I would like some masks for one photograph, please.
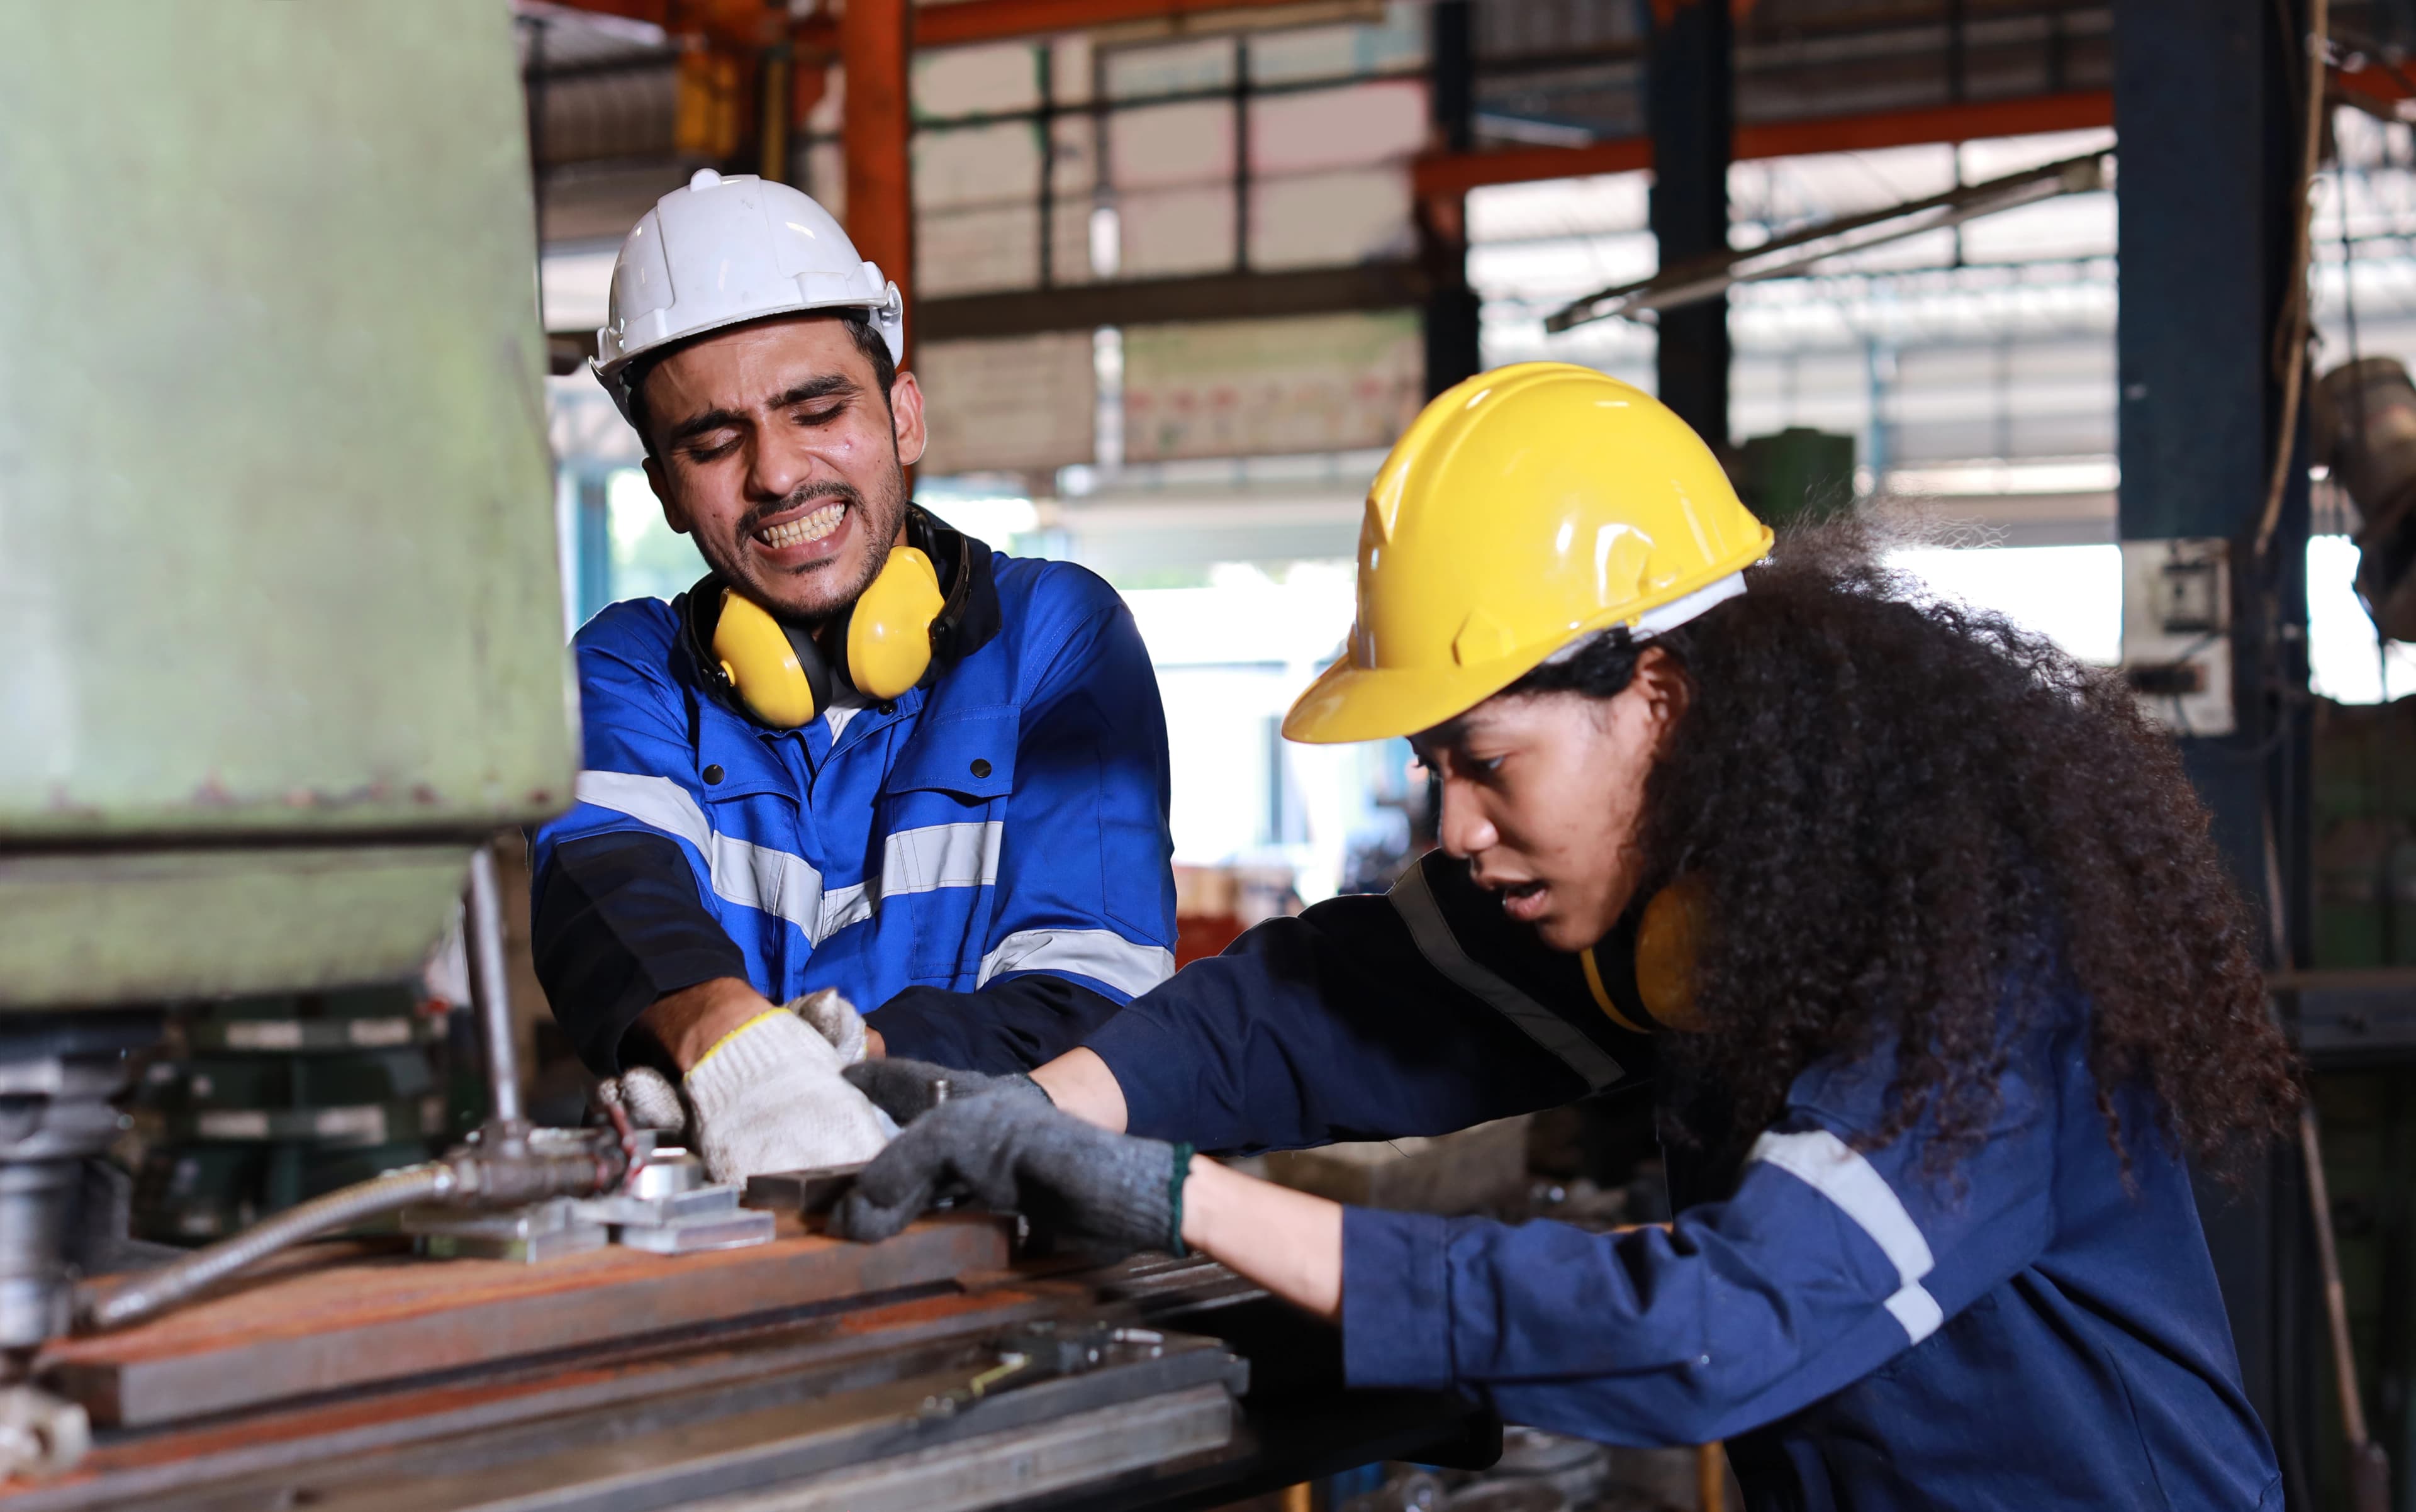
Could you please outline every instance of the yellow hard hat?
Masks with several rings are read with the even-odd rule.
[[[1714,455],[1684,423],[1651,395],[1588,368],[1542,361],[1502,368],[1460,383],[1428,403],[1393,449],[1370,487],[1360,537],[1356,619],[1345,653],[1297,699],[1283,723],[1286,737],[1313,744],[1412,734],[1468,711],[1580,637],[1619,625],[1643,636],[1669,628],[1743,589],[1741,570],[1768,554],[1773,534],[1742,505]]]

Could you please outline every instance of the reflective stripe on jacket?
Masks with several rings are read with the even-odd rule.
[[[592,1067],[613,1069],[627,1024],[659,994],[720,974],[742,974],[774,1002],[833,986],[869,1014],[895,1051],[999,1070],[1034,1063],[1065,1048],[1094,1021],[1171,974],[1174,931],[1166,735],[1155,676],[1130,613],[1105,582],[1074,565],[1006,557],[968,541],[965,552],[995,596],[994,631],[900,699],[781,733],[763,728],[705,692],[680,641],[681,605],[637,599],[605,609],[575,639],[586,749],[575,807],[535,836],[538,965],[560,1020]],[[591,958],[605,937],[632,962],[591,987]],[[1065,1012],[1065,985],[1097,1011]]]

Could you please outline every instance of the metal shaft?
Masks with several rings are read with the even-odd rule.
[[[491,849],[482,845],[473,854],[464,913],[465,945],[473,1004],[479,1017],[486,1053],[491,1095],[490,1120],[499,1125],[517,1126],[524,1122],[505,957],[500,891]]]

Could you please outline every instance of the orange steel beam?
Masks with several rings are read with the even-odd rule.
[[[913,211],[911,189],[909,67],[914,16],[910,0],[850,0],[842,15],[838,43],[845,83],[842,133],[845,166],[847,231],[860,256],[875,263],[906,295],[908,342],[914,338],[913,285]]]
[[[920,8],[916,19],[916,43],[926,47],[972,44],[1068,32],[1125,23],[1153,21],[1298,5],[1301,0],[959,0],[955,3]]]
[[[2113,124],[2112,97],[2108,91],[2087,91],[1922,109],[1737,126],[1732,155],[1740,160],[1881,148],[2106,127]],[[1653,160],[1650,140],[1641,137],[1614,139],[1577,147],[1531,147],[1451,154],[1429,154],[1418,159],[1413,170],[1414,189],[1420,197],[1457,195],[1486,186],[1651,169]]]
[[[925,48],[976,44],[1080,31],[1098,26],[1300,5],[1301,0],[959,0],[951,4],[915,8],[915,43]],[[577,8],[650,23],[675,36],[701,36],[717,46],[746,48],[764,45],[765,8],[760,0],[561,0]],[[826,11],[797,19],[793,27],[793,41],[803,49],[835,46],[839,30]]]

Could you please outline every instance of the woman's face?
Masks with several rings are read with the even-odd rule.
[[[1579,952],[1608,933],[1634,898],[1641,864],[1638,837],[1646,780],[1668,731],[1683,709],[1685,688],[1676,664],[1665,652],[1647,647],[1626,689],[1608,702],[1571,692],[1495,698],[1414,739],[1418,754],[1442,776],[1441,843],[1452,856],[1468,858],[1474,882],[1499,895],[1509,917],[1533,925],[1547,947]]]

